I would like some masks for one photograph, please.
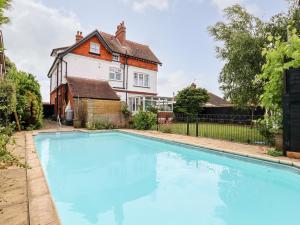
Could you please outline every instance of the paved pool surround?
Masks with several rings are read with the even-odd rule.
[[[48,129],[40,131],[32,131],[24,132],[25,138],[24,148],[26,157],[25,160],[31,168],[26,170],[27,195],[28,201],[28,219],[31,225],[61,225],[51,194],[42,168],[36,151],[33,137],[39,133],[48,132],[56,132],[56,129]],[[186,144],[190,146],[202,147],[216,151],[267,161],[275,163],[282,164],[300,169],[300,160],[296,159],[292,159],[285,157],[273,157],[266,154],[267,147],[244,144],[206,138],[193,137],[173,134],[167,134],[155,131],[140,131],[123,129],[115,131],[120,132],[124,132],[148,137],[175,143]],[[71,131],[90,132],[95,132],[82,129],[63,128],[62,127],[61,132]]]

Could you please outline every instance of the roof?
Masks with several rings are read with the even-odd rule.
[[[70,47],[71,46],[65,46],[67,47],[54,48],[51,53],[51,54],[49,55],[54,56],[55,53],[55,55],[64,51]]]
[[[73,97],[84,98],[100,99],[107,100],[120,100],[120,99],[115,92],[111,87],[107,81],[96,80],[88,79],[73,77],[67,77],[68,85],[73,96]]]
[[[109,46],[112,50],[114,52],[121,53],[119,54],[127,55],[132,57],[146,60],[152,62],[156,63],[161,64],[160,60],[158,59],[149,47],[149,46],[126,40],[125,41],[124,45],[122,45],[119,41],[114,35],[108,34],[104,32],[99,32]]]
[[[71,46],[67,47],[56,48],[52,50],[51,55],[52,57],[53,53],[56,53],[60,54],[63,56],[65,55],[81,44],[83,43],[90,38],[94,36],[97,36],[107,49],[109,51],[112,53],[117,53],[131,57],[148,61],[153,63],[162,64],[152,51],[149,46],[137,43],[132,41],[126,40],[125,41],[124,45],[122,45],[118,39],[113,35],[104,32],[100,32],[97,30],[95,30],[76,43]]]
[[[209,98],[208,102],[206,103],[204,107],[220,107],[231,106],[231,104],[227,101],[220,97],[212,93],[208,92]]]

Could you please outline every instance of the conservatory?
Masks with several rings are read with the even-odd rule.
[[[140,111],[138,110],[146,111],[153,107],[157,108],[159,112],[173,112],[173,106],[174,98],[172,97],[149,96],[148,96],[137,96],[133,97],[129,97],[128,100],[128,106],[130,111],[134,113],[135,112]]]

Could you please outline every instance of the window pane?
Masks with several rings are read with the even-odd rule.
[[[139,74],[139,84],[137,85],[142,86],[143,86],[143,74]]]
[[[100,45],[96,43],[91,42],[90,45],[90,52],[98,54],[100,54]]]
[[[115,78],[115,74],[111,72],[110,71],[109,78],[110,80],[114,80]]]
[[[121,74],[122,73],[118,72],[116,74],[116,80],[121,80]]]
[[[137,86],[138,84],[138,74],[136,73],[134,73],[134,85]]]
[[[144,75],[144,85],[145,87],[149,87],[149,75]]]

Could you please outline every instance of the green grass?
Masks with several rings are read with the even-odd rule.
[[[256,144],[267,144],[267,142],[263,136],[259,132],[257,128],[253,128],[247,125],[226,124],[210,123],[205,123],[201,122],[203,123],[199,123],[198,135],[201,137],[206,137],[231,141],[238,142]],[[187,135],[187,123],[174,123],[172,124],[159,124],[159,131],[163,131],[167,130],[171,133]],[[191,123],[189,127],[189,136],[196,136],[196,123]]]

